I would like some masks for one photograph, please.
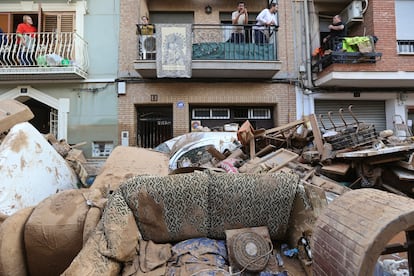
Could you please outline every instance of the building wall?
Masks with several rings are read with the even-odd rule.
[[[242,82],[237,84],[233,83],[199,83],[195,82],[189,83],[137,83],[128,85],[126,95],[119,96],[119,131],[129,131],[130,135],[129,145],[136,145],[137,118],[136,105],[142,104],[146,106],[152,105],[171,104],[173,108],[173,116],[174,136],[180,135],[190,131],[190,122],[189,105],[196,104],[201,104],[213,106],[248,105],[273,105],[275,108],[275,125],[283,124],[291,121],[296,120],[296,100],[294,87],[288,84],[256,83],[250,83]],[[158,95],[158,101],[155,103],[151,101],[151,95]],[[184,102],[184,108],[177,108],[176,103],[180,101]]]
[[[108,78],[114,80],[117,74],[118,57],[119,29],[119,0],[89,0],[87,3],[88,10],[84,18],[84,36],[88,43],[89,60],[90,64],[88,73],[89,73],[88,79],[104,79]]]
[[[132,0],[124,0],[121,2],[119,71],[118,76],[127,80],[126,95],[118,96],[118,138],[122,131],[129,131],[129,145],[136,145],[137,137],[137,105],[171,105],[173,109],[173,136],[181,135],[190,131],[190,117],[189,106],[193,104],[205,104],[211,106],[249,105],[273,105],[275,112],[274,126],[287,123],[296,119],[296,97],[295,88],[288,80],[294,81],[296,68],[293,47],[293,29],[290,22],[291,10],[290,1],[284,0],[279,1],[279,22],[281,26],[278,33],[278,53],[283,67],[280,73],[280,77],[285,83],[273,83],[269,80],[257,82],[247,82],[242,80],[238,82],[221,81],[214,79],[208,79],[202,82],[196,81],[180,81],[140,80],[133,68],[133,63],[137,56],[137,40],[135,24],[139,22],[140,16],[149,14],[150,11],[194,11],[194,17],[195,23],[212,24],[220,24],[219,12],[226,12],[230,13],[237,8],[237,1],[224,0],[224,1],[215,0],[207,2],[186,0],[182,1],[167,1],[153,0],[145,2]],[[247,8],[249,12],[259,12],[267,5],[268,1],[247,2]],[[208,3],[212,8],[212,14],[206,14],[203,10]],[[151,102],[150,95],[158,95],[157,103]],[[177,102],[184,102],[184,108],[177,108]]]
[[[118,143],[117,128],[117,92],[115,82],[118,73],[119,17],[119,10],[120,0],[108,0],[68,1],[52,0],[34,1],[2,0],[0,6],[0,12],[38,13],[40,3],[44,11],[70,11],[76,13],[76,32],[81,35],[88,44],[89,64],[87,80],[77,81],[58,80],[52,81],[33,82],[26,80],[19,80],[14,83],[0,84],[0,95],[14,89],[20,85],[26,85],[56,99],[69,99],[69,106],[67,136],[68,143],[73,144],[81,142],[87,142],[86,146],[82,147],[86,156],[91,158],[91,141],[113,141],[114,145]]]
[[[358,22],[349,29],[349,35],[353,36],[374,35],[378,37],[378,41],[376,44],[376,51],[382,53],[382,58],[374,64],[362,63],[350,65],[346,64],[336,64],[325,70],[321,76],[333,71],[344,71],[348,72],[353,71],[370,71],[379,72],[414,71],[414,55],[400,55],[397,53],[395,7],[395,0],[370,0],[368,8],[364,16],[364,20],[360,23]]]

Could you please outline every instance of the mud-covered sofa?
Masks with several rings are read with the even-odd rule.
[[[192,238],[205,237],[216,239],[225,239],[225,230],[262,226],[267,226],[271,239],[285,239],[288,227],[289,219],[299,184],[299,176],[293,173],[279,173],[262,175],[246,174],[227,174],[208,172],[195,172],[195,173],[164,176],[137,176],[122,184],[119,189],[113,192],[109,197],[100,222],[84,246],[63,275],[127,275],[124,270],[127,263],[133,262],[140,254],[140,241],[150,241],[157,244],[174,243]]]

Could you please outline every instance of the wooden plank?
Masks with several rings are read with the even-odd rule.
[[[278,127],[270,129],[268,129],[265,131],[265,135],[274,133],[288,130],[301,124],[305,123],[305,121],[304,119],[300,119],[300,120],[295,121]]]
[[[393,173],[401,180],[414,181],[414,172],[412,172],[408,170],[403,169],[394,167],[395,168],[392,168]]]
[[[249,143],[250,147],[249,145],[250,151],[250,158],[254,158],[256,154],[255,149],[255,139],[253,138],[251,139],[250,139]]]
[[[274,157],[265,162],[266,166],[271,167],[272,167],[269,171],[269,173],[274,172],[276,171],[290,162],[298,158],[298,154],[295,153],[285,149],[279,149],[279,150],[274,153],[276,153]]]
[[[327,191],[333,192],[334,193],[340,195],[350,190],[349,188],[342,186],[336,182],[335,182],[332,180],[325,178],[320,177],[315,175],[314,174],[309,182],[312,184],[322,188]]]
[[[312,114],[308,116],[311,126],[314,139],[314,143],[319,154],[322,155],[323,151],[323,144],[322,135],[320,131],[320,129],[317,122],[315,114]]]
[[[0,133],[4,132],[8,130],[15,125],[22,122],[26,122],[32,119],[34,115],[28,106],[19,102],[15,100],[11,100],[7,99],[9,100],[4,100],[0,101]]]
[[[256,153],[257,158],[258,157],[262,157],[276,150],[277,149],[276,146],[270,144],[266,146],[263,149]]]
[[[344,163],[335,163],[337,164],[328,165],[324,166],[321,168],[323,171],[331,173],[340,175],[344,175],[347,173],[350,168],[350,164]]]
[[[214,157],[218,160],[221,161],[227,158],[226,157],[226,156],[217,150],[214,146],[211,146],[207,148],[207,151]]]

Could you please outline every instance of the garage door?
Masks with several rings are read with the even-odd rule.
[[[318,118],[321,113],[323,116],[323,122],[326,128],[332,128],[332,124],[330,122],[328,118],[328,112],[332,110],[332,118],[334,125],[343,127],[344,123],[339,115],[339,109],[343,108],[343,113],[345,121],[349,124],[355,124],[355,121],[348,110],[349,105],[353,105],[352,110],[359,122],[375,125],[375,130],[378,132],[386,129],[385,101],[362,101],[330,100],[315,100],[315,113]]]

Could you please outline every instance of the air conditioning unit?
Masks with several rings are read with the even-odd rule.
[[[155,35],[141,35],[140,38],[140,48],[142,56],[142,59],[155,59],[156,47],[156,40]]]
[[[362,1],[357,0],[353,0],[340,14],[343,23],[349,25],[355,22],[361,22],[363,19],[363,14]]]

